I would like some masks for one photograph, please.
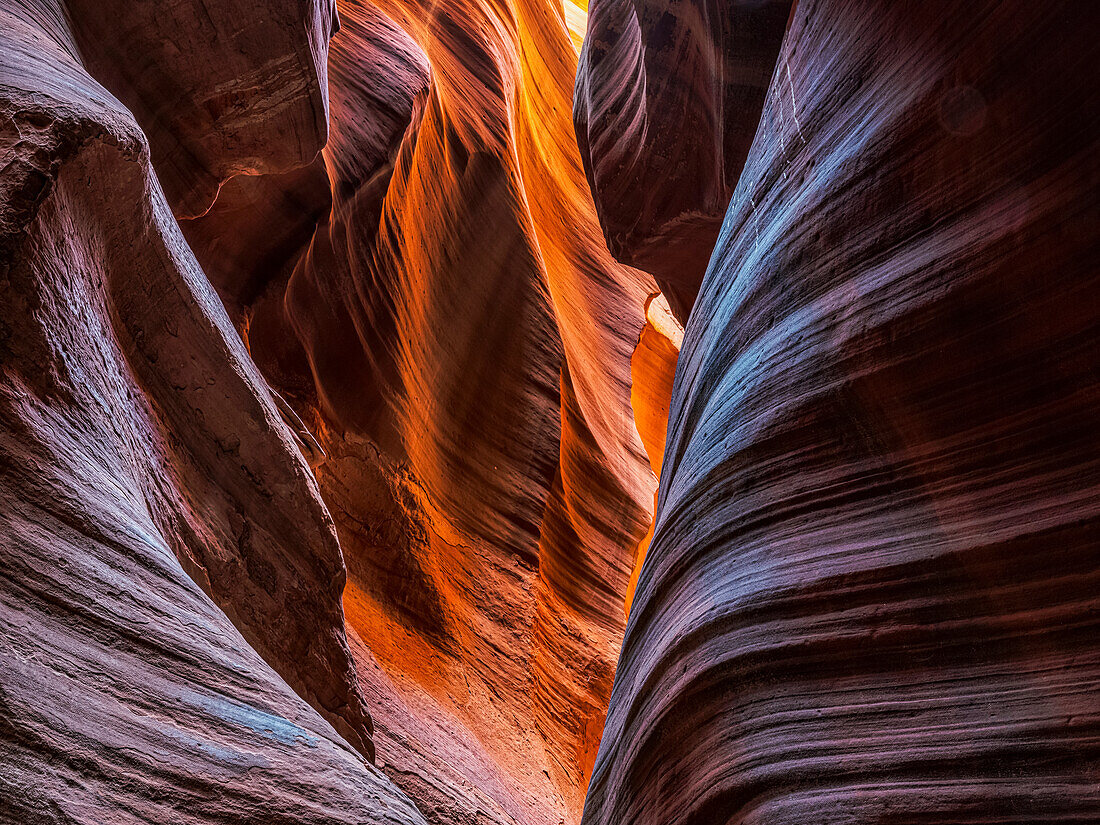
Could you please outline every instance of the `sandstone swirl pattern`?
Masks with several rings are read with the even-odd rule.
[[[346,742],[371,753],[370,726],[344,635],[340,600],[345,571],[331,520],[274,403],[185,242],[154,172],[145,136],[129,111],[85,71],[70,26],[82,26],[83,7],[47,0],[0,4],[0,331],[0,820],[6,823],[423,823],[412,803]],[[306,145],[323,139],[313,128]],[[301,696],[340,730],[341,737]]]
[[[1100,822],[1100,308],[1095,11],[1080,1],[592,0],[589,37],[581,0],[299,0],[0,0],[0,823],[607,825]]]
[[[605,248],[569,119],[576,56],[558,4],[541,0],[502,3],[389,1],[382,3],[343,2],[329,66],[331,121],[323,168],[229,182],[208,215],[183,227],[228,304],[253,358],[301,421],[320,488],[335,520],[350,574],[344,606],[366,696],[379,697],[377,746],[388,771],[435,822],[458,822],[475,815],[496,822],[548,823],[577,820],[599,737],[625,618],[624,600],[651,518],[656,481],[631,405],[634,384],[670,383],[676,349],[636,360],[653,279],[615,262]],[[315,186],[320,173],[330,181],[329,207]],[[262,238],[259,255],[243,250],[241,238]],[[646,412],[662,439],[664,410]]]
[[[641,573],[583,820],[586,825],[712,825],[716,823],[1063,823],[1100,821],[1100,378],[1100,284],[1096,272],[1098,113],[1092,41],[1098,22],[1093,4],[1009,2],[873,3],[856,0],[802,0],[791,23],[753,144],[687,329],[675,383],[655,535]]]
[[[789,0],[591,0],[587,32],[577,73],[574,112],[577,138],[607,243],[616,258],[653,274],[681,323],[689,314],[754,134],[791,7]]]

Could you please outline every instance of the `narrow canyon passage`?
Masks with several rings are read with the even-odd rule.
[[[205,215],[180,225],[235,320],[252,357],[318,448],[312,469],[336,527],[349,576],[342,603],[359,686],[375,720],[374,740],[382,765],[431,821],[457,821],[475,811],[488,822],[577,823],[600,735],[625,622],[624,602],[639,546],[651,525],[657,477],[634,420],[636,400],[655,439],[663,440],[676,353],[649,341],[660,334],[646,319],[647,300],[658,291],[650,276],[614,262],[604,245],[573,134],[571,100],[577,57],[559,9],[543,1],[494,9],[478,2],[440,4],[346,2],[338,5],[341,28],[329,47],[329,140],[313,172],[233,178]]]
[[[151,403],[125,442],[163,445],[147,479],[123,487],[169,486],[174,505],[149,504],[160,540],[278,674],[395,783],[430,822],[577,823],[599,740],[626,616],[626,598],[650,530],[678,336],[675,319],[646,320],[658,290],[650,276],[616,262],[606,250],[574,135],[571,99],[585,9],[535,1],[492,8],[471,0],[452,4],[342,2],[258,16],[244,7],[119,11],[127,27],[90,5],[11,5],[4,31],[31,56],[46,41],[65,53],[86,97],[101,83],[148,136],[145,196],[162,220],[154,235],[196,273],[188,299],[219,330],[208,346],[233,351],[278,440],[265,445],[238,442],[226,392],[212,366],[186,384],[155,374],[174,345],[183,370],[200,340],[179,334],[176,324],[150,320],[126,273],[93,276],[91,290],[106,288],[99,323],[129,395]],[[201,490],[190,474],[224,490],[238,462],[267,453],[293,469],[297,491],[276,480],[251,505],[226,507]],[[171,415],[179,390],[192,392],[191,418],[221,426],[209,449],[185,411]],[[302,570],[302,540],[321,534],[316,572]],[[17,125],[14,145],[41,166],[44,150]],[[35,66],[14,59],[9,74],[37,94]],[[312,523],[285,508],[298,500],[315,509]],[[92,257],[126,270],[110,248]],[[62,360],[85,359],[92,344],[83,344]],[[150,55],[137,65],[130,50],[141,42]],[[130,349],[139,349],[154,366],[135,365]],[[98,177],[104,203],[117,195]],[[214,681],[203,688],[237,698]],[[176,30],[190,33],[183,53]]]
[[[879,4],[865,0],[197,0],[0,0],[0,823],[208,825],[678,825],[1100,822],[1100,278],[1096,276],[1098,80],[1089,58],[1100,17],[1080,0]]]

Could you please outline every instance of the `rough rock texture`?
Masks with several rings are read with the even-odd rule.
[[[326,62],[329,36],[339,27],[333,0],[268,0],[259,13],[255,4],[239,0],[157,2],[142,0],[67,0],[77,44],[90,72],[127,106],[146,131],[159,180],[177,216],[191,217],[204,213],[213,202],[223,181],[238,173],[284,172],[310,162],[325,144],[327,133],[327,95]]]
[[[92,9],[48,0],[4,0],[0,10],[0,530],[0,822],[422,823],[413,805],[346,743],[370,753],[370,727],[345,640],[340,597],[345,574],[331,519],[276,407],[182,236],[152,168],[148,144],[132,114],[84,70],[69,23],[80,26]],[[343,740],[303,699],[335,725]]]
[[[638,585],[583,821],[588,825],[678,825],[711,823],[1055,823],[1100,821],[1100,374],[1100,281],[1097,277],[1098,104],[1093,56],[1098,7],[1086,3],[801,1],[795,12],[757,133],[684,339],[675,385],[655,533]]]
[[[624,602],[638,547],[650,525],[656,481],[632,409],[632,362],[654,285],[650,277],[616,263],[605,249],[569,118],[576,58],[559,4],[542,0],[502,3],[394,1],[340,4],[341,30],[331,45],[331,138],[323,154],[333,202],[327,215],[292,206],[317,204],[310,180],[285,176],[225,185],[232,198],[184,228],[229,305],[253,358],[300,419],[320,487],[336,523],[350,573],[344,603],[366,692],[380,702],[379,758],[432,822],[576,822],[599,736],[624,623]],[[675,355],[646,364],[669,384]],[[301,252],[288,252],[315,221],[318,229]],[[267,202],[250,225],[251,203]]]
[[[574,114],[577,139],[608,246],[616,258],[653,274],[681,323],[688,317],[756,128],[792,4],[791,0],[591,0],[588,27],[577,75]]]

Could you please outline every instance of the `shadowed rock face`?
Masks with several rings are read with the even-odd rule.
[[[1096,278],[1097,88],[1091,56],[1095,7],[1072,3],[872,3],[855,0],[802,0],[792,21],[756,135],[684,339],[675,385],[655,533],[638,585],[584,817],[584,824],[1084,822],[1100,819],[1100,709],[1096,691],[1100,673],[1100,382],[1100,281]]]
[[[154,173],[145,136],[129,111],[86,72],[67,22],[89,10],[41,0],[0,3],[0,297],[0,793],[0,822],[423,823],[412,804],[346,743],[371,753],[370,725],[345,639],[340,598],[345,575],[333,525],[279,412],[185,242]]]
[[[792,3],[788,0],[590,0],[587,33],[577,72],[574,117],[577,139],[608,247],[617,259],[653,274],[681,324],[688,317],[755,132]]]
[[[283,172],[310,162],[324,145],[327,133],[327,95],[326,62],[329,36],[339,27],[333,0],[277,0],[265,3],[261,15],[254,4],[240,0],[157,2],[150,0],[67,0],[76,41],[89,71],[126,105],[146,131],[160,182],[177,217],[202,215],[212,204],[223,181],[238,173]]]

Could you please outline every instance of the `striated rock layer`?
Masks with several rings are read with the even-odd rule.
[[[323,154],[332,208],[317,194],[317,170],[228,182],[210,212],[183,227],[237,322],[251,355],[303,424],[297,430],[336,523],[350,575],[344,601],[366,695],[379,697],[379,759],[433,822],[576,822],[598,741],[624,623],[624,601],[641,541],[650,525],[656,480],[635,419],[631,387],[650,378],[670,384],[676,350],[633,363],[654,285],[650,277],[616,263],[606,251],[573,135],[570,104],[576,60],[560,4],[547,0],[486,4],[476,0],[349,2],[340,3],[341,29],[331,45],[330,140]]]
[[[347,40],[334,46],[332,140],[326,154],[334,198],[331,222],[321,228],[290,279],[286,304],[293,327],[305,345],[321,408],[318,437],[329,457],[316,471],[348,556],[350,581],[345,600],[349,624],[370,646],[373,659],[403,705],[424,711],[389,717],[379,755],[399,769],[392,774],[436,822],[461,822],[475,810],[492,821],[554,824],[577,819],[602,723],[623,626],[622,604],[635,546],[648,526],[655,481],[633,422],[630,404],[630,358],[642,325],[650,280],[615,264],[604,250],[567,117],[575,56],[553,3],[390,3],[382,8],[407,34],[404,40],[367,5],[342,5]],[[386,142],[363,131],[366,111],[392,111],[340,77],[392,77],[363,63],[411,65],[416,54],[431,77],[407,99],[408,126]],[[446,734],[424,730],[421,714],[445,726]]]
[[[607,243],[616,259],[653,273],[681,324],[688,317],[756,128],[791,8],[792,0],[592,0],[576,81],[574,116],[577,138]]]
[[[1013,2],[873,3],[860,0],[802,0],[794,14],[756,135],[685,336],[674,389],[655,534],[641,573],[583,820],[585,824],[1089,822],[1100,821],[1100,556],[1100,280],[1096,275],[1098,89],[1091,54],[1097,14],[1090,4]]]
[[[8,0],[0,4],[0,486],[0,820],[6,823],[383,823],[423,823],[410,801],[347,743],[371,753],[370,725],[345,638],[340,598],[345,574],[332,522],[273,400],[184,240],[154,172],[146,139],[130,111],[86,72],[72,30],[89,26],[93,8],[49,0]],[[304,28],[296,54],[311,53]],[[293,86],[284,90],[291,102],[307,91]],[[324,140],[316,118],[308,140]]]

